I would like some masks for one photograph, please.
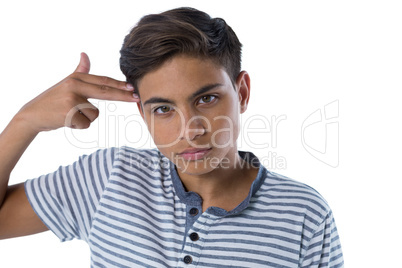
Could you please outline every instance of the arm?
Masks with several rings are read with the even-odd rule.
[[[0,135],[0,162],[0,239],[36,233],[47,230],[47,228],[35,214],[30,205],[25,194],[23,183],[12,186],[8,186],[10,174],[16,164],[28,146],[38,133],[27,128],[23,121],[15,117]]]
[[[133,88],[126,83],[109,78],[89,74],[90,64],[88,56],[82,52],[80,62],[75,72],[54,86],[50,88],[25,105],[14,117],[5,129],[0,135],[0,239],[32,234],[48,230],[32,209],[25,194],[24,185],[20,184],[9,186],[9,178],[11,172],[26,149],[38,133],[55,129],[65,126],[79,129],[88,128],[93,121],[98,117],[98,110],[86,99],[91,98],[132,102],[140,101],[132,95]]]

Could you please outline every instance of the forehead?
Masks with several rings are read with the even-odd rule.
[[[203,59],[182,55],[174,57],[155,70],[146,74],[138,83],[138,89],[143,103],[148,99],[152,97],[169,97],[169,99],[188,96],[203,87],[214,84],[219,84],[223,87],[228,87],[232,88],[232,84],[228,74],[223,68],[211,60],[207,59]]]

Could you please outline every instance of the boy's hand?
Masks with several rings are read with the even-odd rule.
[[[16,117],[23,120],[34,132],[46,131],[56,129],[64,126],[81,129],[88,128],[93,121],[99,116],[99,110],[86,99],[91,98],[106,100],[110,100],[132,102],[138,102],[141,100],[133,96],[133,87],[127,83],[103,76],[89,75],[90,66],[90,62],[88,57],[85,53],[81,53],[81,57],[79,65],[73,73],[29,102],[21,108]]]

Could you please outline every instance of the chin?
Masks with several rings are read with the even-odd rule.
[[[191,175],[201,175],[206,174],[216,169],[219,164],[219,162],[215,160],[211,162],[209,158],[204,159],[195,161],[191,161],[179,160],[179,161],[175,163],[177,168],[183,173]]]

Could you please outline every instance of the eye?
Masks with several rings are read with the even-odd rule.
[[[168,106],[160,106],[158,107],[154,109],[153,108],[153,113],[160,114],[164,114],[169,112],[170,110],[171,112],[171,108]]]
[[[216,96],[212,95],[207,95],[202,97],[201,96],[200,101],[203,101],[203,103],[207,103],[212,102],[215,98],[216,100]]]

